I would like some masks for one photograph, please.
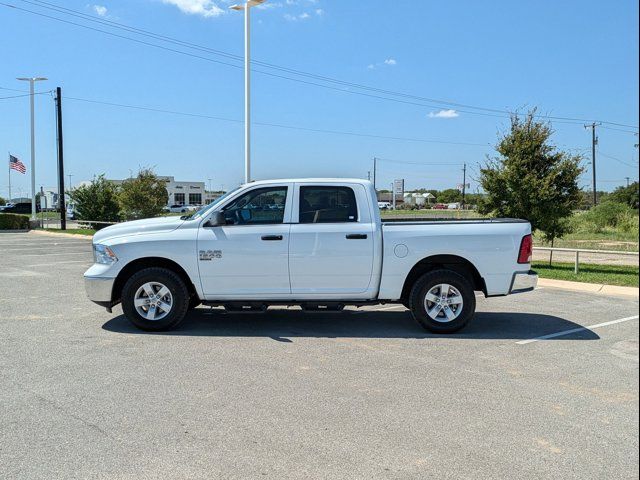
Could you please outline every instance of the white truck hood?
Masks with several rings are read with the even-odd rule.
[[[168,232],[172,231],[179,227],[184,221],[178,216],[169,216],[165,217],[159,217],[125,222],[109,226],[96,232],[93,238],[93,243],[100,243],[108,239],[119,237],[144,234]]]

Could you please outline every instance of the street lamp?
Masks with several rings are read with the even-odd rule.
[[[31,140],[31,194],[32,212],[31,219],[36,221],[36,208],[35,177],[35,143],[34,96],[34,82],[48,80],[44,77],[21,77],[16,80],[23,81],[29,81],[30,85],[30,118]]]
[[[244,72],[245,88],[245,183],[251,182],[250,159],[250,11],[251,7],[258,6],[267,0],[248,0],[242,4],[231,5],[229,8],[237,11],[244,10],[245,14],[244,22],[245,38]]]

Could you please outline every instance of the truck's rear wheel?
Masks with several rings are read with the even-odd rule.
[[[421,326],[434,333],[453,333],[465,327],[474,316],[476,306],[474,289],[471,284],[464,276],[450,270],[440,269],[428,273],[419,278],[412,288],[409,300],[409,304],[412,315]]]
[[[189,293],[184,283],[176,273],[167,269],[154,267],[141,270],[132,275],[123,287],[122,296],[122,306],[125,316],[138,328],[148,331],[159,331],[168,330],[175,327],[183,320],[189,305]]]

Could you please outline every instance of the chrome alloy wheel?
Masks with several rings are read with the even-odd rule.
[[[160,320],[168,315],[173,305],[173,298],[168,288],[163,284],[156,282],[147,282],[140,287],[137,291],[134,298],[134,305],[138,314],[147,320],[155,321]]]
[[[430,318],[441,323],[445,323],[453,321],[460,315],[463,309],[463,298],[459,291],[454,287],[448,284],[438,284],[431,288],[425,297],[424,302],[425,309]]]

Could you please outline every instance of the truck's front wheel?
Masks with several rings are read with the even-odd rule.
[[[132,275],[123,287],[122,296],[122,306],[125,316],[138,328],[148,331],[159,331],[168,330],[175,327],[183,320],[189,305],[189,295],[187,287],[177,274],[167,269],[154,267],[141,270]]]
[[[474,315],[476,306],[474,289],[468,280],[458,273],[450,270],[441,269],[432,271],[420,277],[413,287],[409,299],[409,304],[413,317],[426,329],[434,333],[454,333],[467,325]]]

